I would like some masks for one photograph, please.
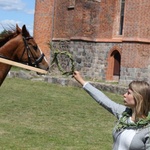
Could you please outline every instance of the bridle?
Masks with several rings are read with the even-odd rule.
[[[39,63],[41,63],[41,62],[43,59],[45,55],[44,56],[44,52],[43,54],[42,52],[40,57],[36,59],[33,54],[31,50],[27,41],[31,39],[33,39],[33,37],[23,37],[24,45],[25,47],[23,52],[19,60],[21,63],[22,61],[22,59],[25,54],[26,51],[28,59],[28,60],[27,64],[31,66],[38,67]],[[33,63],[31,59],[32,58],[34,59]],[[38,47],[36,47],[35,51],[36,51]]]
[[[19,60],[19,62],[26,63],[31,66],[38,67],[39,65],[39,63],[41,63],[45,55],[44,56],[44,52],[43,54],[42,52],[40,57],[36,59],[33,54],[31,50],[27,41],[30,39],[33,39],[33,37],[23,37],[24,45],[25,47],[23,52]],[[28,61],[27,62],[23,62],[22,59],[25,54],[26,51],[27,53]],[[11,60],[11,59],[1,54],[0,53],[0,57],[3,58],[10,60]],[[31,57],[32,58],[34,59],[33,63],[32,61]],[[36,47],[35,51],[39,48],[37,47]]]

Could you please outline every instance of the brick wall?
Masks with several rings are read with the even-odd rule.
[[[150,0],[139,0],[125,1],[124,21],[123,30],[123,34],[119,36],[120,20],[120,0],[72,0],[73,6],[70,7],[70,1],[66,0],[36,0],[35,20],[34,29],[34,34],[35,38],[38,43],[46,53],[47,57],[51,60],[51,57],[49,47],[45,44],[49,41],[52,41],[54,45],[60,49],[66,49],[72,53],[75,59],[76,65],[76,69],[81,71],[86,77],[101,80],[113,80],[113,67],[114,67],[111,63],[113,62],[110,58],[114,50],[116,50],[121,54],[121,58],[119,82],[124,84],[136,79],[149,81],[150,65],[150,56],[149,52],[150,46],[149,47],[150,39],[150,21],[149,17],[150,11]]]
[[[62,42],[55,42],[57,41],[53,42],[54,48],[62,50],[66,50],[72,54],[75,61],[75,69],[82,72],[82,73],[86,78],[91,80],[96,81],[106,80],[106,74],[108,67],[108,63],[109,53],[112,48],[114,48],[114,50],[119,49],[122,51],[121,64],[120,78],[119,83],[127,85],[130,81],[135,80],[144,80],[150,82],[150,65],[149,53],[150,45],[147,44],[145,48],[145,44],[130,43],[100,43],[86,42],[78,41],[66,42],[60,41]],[[144,47],[145,51],[141,51]],[[135,49],[133,48],[138,47],[140,48]]]
[[[150,24],[149,26],[150,20],[149,14],[150,12],[150,1],[148,0],[135,0],[131,1],[127,1],[125,9],[125,16],[124,33],[124,38],[128,39],[126,40],[139,41],[149,41],[150,39]]]
[[[55,6],[55,11],[54,28],[54,34],[53,38],[58,39],[63,38],[68,39],[72,38],[74,39],[76,38],[93,40],[101,38],[105,39],[106,37],[107,39],[112,37],[113,21],[115,10],[114,4],[115,6],[115,2],[114,0],[100,1],[102,2],[98,1],[88,0],[90,1],[84,0],[76,0],[74,8],[70,9],[69,8],[69,1],[67,0],[58,0]]]
[[[53,24],[54,8],[54,0],[36,0],[35,10],[34,21],[34,37],[40,47],[45,54],[48,60],[49,60],[50,50],[48,44],[50,40],[51,42],[53,31],[52,33]]]

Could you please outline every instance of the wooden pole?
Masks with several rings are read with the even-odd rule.
[[[42,69],[41,69],[34,67],[23,64],[9,60],[8,59],[0,58],[0,62],[3,63],[13,66],[15,66],[29,70],[30,70],[40,73],[45,74],[49,73],[48,72]]]

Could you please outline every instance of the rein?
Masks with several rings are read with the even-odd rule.
[[[45,55],[44,54],[43,52],[40,57],[36,59],[33,54],[29,46],[27,41],[30,39],[33,39],[33,37],[23,37],[23,39],[25,47],[23,52],[20,58],[20,62],[21,61],[25,53],[26,52],[27,52],[28,62],[27,63],[31,66],[37,67],[39,64],[39,62],[40,64],[43,59]],[[34,60],[34,62],[32,62],[31,58],[35,59]]]

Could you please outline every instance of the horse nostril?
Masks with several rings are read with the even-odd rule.
[[[46,71],[50,70],[49,69],[49,67],[47,67]]]

